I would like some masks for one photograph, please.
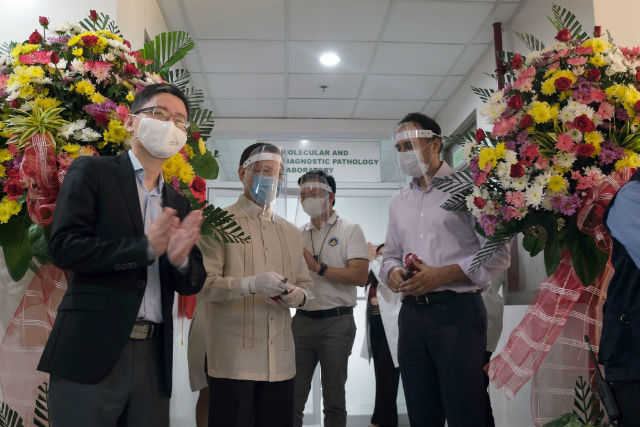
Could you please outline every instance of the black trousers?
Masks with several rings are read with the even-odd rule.
[[[394,366],[393,361],[380,315],[369,315],[369,329],[371,349],[373,358],[376,383],[375,405],[373,414],[371,419],[371,423],[384,427],[394,427],[398,425],[398,418],[396,401],[399,383],[400,370]]]
[[[487,423],[487,427],[495,427],[495,421],[493,415],[490,399],[489,391],[488,388],[490,381],[488,374],[483,370],[484,387],[486,392],[486,404],[487,412],[486,410]],[[493,352],[485,351],[484,366],[489,363]]]
[[[621,419],[619,422],[619,427],[640,427],[640,382],[611,382],[614,396],[621,414]]]
[[[407,301],[403,302],[399,316],[399,361],[410,423],[414,427],[443,427],[446,419],[449,427],[486,427],[486,390],[483,379],[483,370],[486,347],[486,309],[479,293],[465,293],[433,304],[418,304]]]
[[[209,412],[209,427],[291,427],[293,422],[293,411],[294,379],[276,382],[240,380],[221,378],[214,378],[207,376],[210,391]]]

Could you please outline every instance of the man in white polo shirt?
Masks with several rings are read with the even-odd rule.
[[[308,397],[312,378],[316,366],[320,361],[324,408],[324,427],[346,427],[345,385],[347,377],[347,364],[354,340],[356,328],[353,316],[353,308],[356,304],[356,286],[365,286],[368,273],[368,250],[364,235],[359,225],[351,223],[338,216],[334,209],[336,186],[334,178],[320,170],[307,172],[297,181],[300,186],[300,203],[305,212],[311,217],[311,221],[302,228],[305,260],[312,276],[315,299],[307,303],[302,309],[298,309],[292,323],[296,355],[296,366],[294,412],[294,427],[302,427],[304,407]]]

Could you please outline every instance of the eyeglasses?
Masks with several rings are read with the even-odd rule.
[[[188,120],[182,115],[173,115],[163,107],[157,106],[152,106],[138,110],[133,114],[143,113],[147,113],[151,115],[155,119],[162,121],[167,121],[172,120],[175,126],[186,133],[188,128]]]

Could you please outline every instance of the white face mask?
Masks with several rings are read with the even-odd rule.
[[[185,144],[187,139],[186,133],[177,128],[172,120],[164,121],[146,117],[141,117],[138,125],[137,136],[146,150],[153,156],[157,158],[164,159],[171,157],[180,151]]]
[[[315,218],[319,216],[327,210],[326,207],[328,199],[326,198],[316,198],[310,197],[304,199],[301,203],[304,211],[312,218]]]
[[[400,161],[400,167],[403,173],[412,177],[417,178],[427,174],[429,168],[429,164],[425,164],[419,161],[417,155],[416,151],[407,151],[405,152],[400,152],[398,153]]]

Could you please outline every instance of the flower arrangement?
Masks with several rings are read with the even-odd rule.
[[[533,51],[527,56],[510,53],[503,53],[508,83],[503,89],[495,91],[473,88],[485,102],[481,112],[493,124],[489,135],[482,129],[466,135],[451,137],[457,142],[464,142],[468,170],[436,185],[454,193],[446,208],[471,211],[477,220],[478,230],[489,239],[475,261],[476,268],[500,246],[520,232],[524,233],[523,246],[533,256],[543,250],[547,273],[552,274],[560,263],[564,251],[571,253],[574,270],[584,286],[591,284],[602,273],[609,256],[600,223],[604,205],[596,203],[603,193],[597,192],[608,180],[620,181],[629,178],[629,171],[640,167],[640,48],[629,49],[616,46],[611,39],[605,41],[598,26],[591,38],[585,33],[573,14],[554,5],[555,20],[550,18],[557,31],[556,42],[547,48],[533,36],[518,34]]]
[[[179,86],[188,96],[192,111],[187,143],[181,152],[167,160],[163,168],[165,181],[186,195],[195,209],[206,206],[206,179],[216,179],[218,168],[214,155],[207,148],[205,142],[213,128],[212,112],[203,108],[204,93],[189,86],[189,73],[185,70],[170,69],[193,48],[194,44],[189,35],[183,32],[162,33],[139,51],[134,51],[109,16],[92,10],[87,18],[77,24],[64,23],[52,27],[46,17],[39,17],[40,28],[32,32],[28,39],[21,43],[5,43],[0,52],[0,240],[9,271],[15,280],[22,278],[34,257],[41,263],[48,261],[47,244],[48,227],[52,221],[58,190],[71,163],[79,156],[115,155],[127,149],[127,141],[130,136],[123,124],[136,93],[149,84],[167,81]],[[242,239],[242,233],[224,211],[209,206],[205,210],[203,231],[224,239]]]

